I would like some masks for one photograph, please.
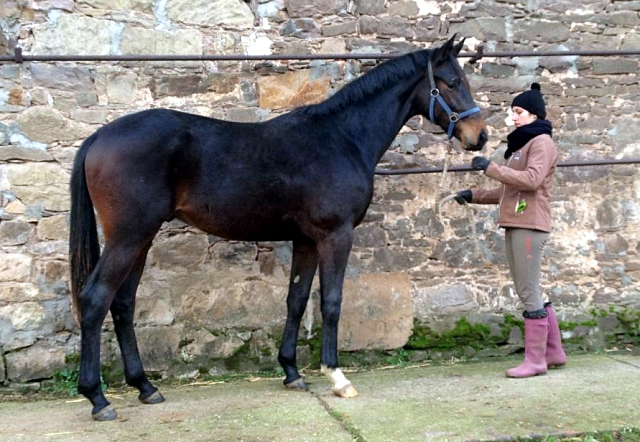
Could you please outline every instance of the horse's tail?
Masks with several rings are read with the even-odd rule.
[[[69,250],[71,281],[71,289],[72,305],[79,324],[81,319],[81,314],[78,302],[79,296],[99,258],[100,252],[97,228],[92,201],[88,190],[84,166],[87,153],[91,145],[97,137],[97,131],[83,142],[76,155],[70,182],[71,198]]]

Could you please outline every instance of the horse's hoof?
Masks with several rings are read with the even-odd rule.
[[[157,404],[165,401],[165,399],[162,395],[158,390],[155,390],[154,392],[145,398],[140,397],[139,395],[139,399],[142,403],[147,404]]]
[[[339,389],[332,389],[333,392],[336,396],[344,398],[350,398],[358,396],[359,394],[350,382],[343,387]]]
[[[296,391],[307,391],[310,389],[304,381],[302,377],[301,377],[289,383],[285,383],[285,387],[289,390]]]
[[[108,421],[113,420],[117,418],[117,413],[111,405],[107,405],[96,413],[92,413],[92,418],[97,421]]]

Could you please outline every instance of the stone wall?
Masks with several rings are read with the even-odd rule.
[[[0,383],[45,379],[77,359],[79,334],[70,309],[67,252],[70,166],[80,142],[98,127],[124,114],[151,107],[166,107],[236,121],[263,121],[299,105],[320,101],[377,62],[329,61],[114,62],[0,63]],[[204,54],[379,53],[402,52],[438,44],[455,32],[467,38],[468,51],[483,41],[488,51],[541,50],[640,49],[640,1],[605,0],[490,0],[486,1],[368,0],[188,0],[0,0],[0,54],[10,54],[15,42],[28,54]],[[509,318],[519,318],[521,308],[507,274],[502,235],[496,225],[496,208],[477,206],[469,212],[453,203],[438,208],[439,199],[453,190],[493,184],[476,173],[376,177],[376,193],[366,219],[358,229],[347,275],[340,332],[343,351],[425,348],[417,331],[443,337],[457,324],[486,325],[499,349],[515,349],[520,337]],[[137,331],[147,370],[187,375],[205,371],[274,368],[278,341],[285,317],[285,300],[291,245],[284,243],[242,243],[215,238],[175,221],[167,224],[155,240],[138,294]],[[585,348],[615,345],[614,336],[628,337],[638,333],[640,258],[640,179],[636,165],[559,169],[553,199],[554,230],[545,252],[544,290],[559,308],[565,337]],[[490,129],[489,155],[498,161],[506,145],[506,111],[513,96],[534,81],[542,83],[562,160],[640,157],[640,114],[637,57],[567,57],[487,58],[465,68]],[[418,117],[403,128],[380,166],[398,168],[468,163],[473,155],[451,150],[442,131]],[[304,361],[317,362],[318,298],[317,283],[302,326],[300,355]],[[102,361],[107,365],[120,357],[110,323],[105,324]],[[465,346],[461,354],[478,354],[476,346]]]

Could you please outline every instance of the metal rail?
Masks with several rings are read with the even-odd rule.
[[[598,160],[576,161],[562,162],[557,164],[557,167],[573,167],[594,166],[613,165],[636,164],[640,164],[640,158],[629,158],[627,159],[612,159]],[[375,172],[378,175],[396,175],[419,174],[440,173],[444,171],[444,167],[433,167],[429,168],[394,169],[376,169]],[[469,166],[452,166],[447,169],[448,172],[463,172],[476,171]]]
[[[90,61],[94,62],[109,61],[119,62],[136,61],[231,61],[298,60],[351,60],[374,59],[390,59],[404,54],[361,53],[341,54],[274,54],[264,55],[222,54],[214,55],[210,54],[192,55],[151,55],[147,54],[129,55],[33,55],[23,54],[22,48],[16,47],[13,55],[0,55],[0,62],[9,62],[20,63],[32,61]],[[479,45],[475,52],[462,52],[458,54],[458,58],[470,58],[472,63],[485,57],[500,58],[527,57],[572,56],[597,56],[601,57],[614,56],[640,56],[640,50],[586,50],[564,51],[518,51],[496,52],[484,52],[484,45]]]

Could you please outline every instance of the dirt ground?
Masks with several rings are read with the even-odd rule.
[[[640,428],[640,356],[601,354],[572,356],[565,368],[531,379],[506,379],[503,370],[517,363],[517,359],[497,360],[436,366],[422,366],[372,370],[347,374],[361,395],[350,400],[334,397],[325,378],[315,375],[307,377],[312,391],[305,393],[285,391],[280,379],[257,379],[219,383],[208,382],[179,386],[161,386],[167,401],[156,405],[143,405],[138,402],[136,392],[108,393],[120,416],[110,422],[95,422],[91,419],[89,402],[82,398],[46,400],[34,396],[30,402],[19,402],[0,397],[0,441],[255,441],[482,441],[562,434],[568,435],[605,430]]]

